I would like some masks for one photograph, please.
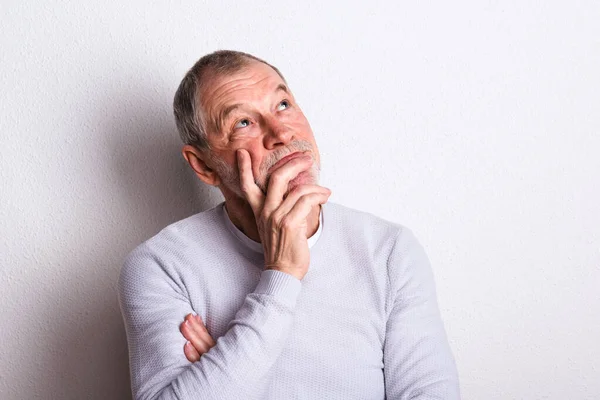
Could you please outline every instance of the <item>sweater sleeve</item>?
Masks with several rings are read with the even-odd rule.
[[[165,262],[142,246],[128,257],[122,269],[119,281],[119,299],[128,340],[132,390],[134,399],[218,399],[242,397],[256,387],[256,383],[265,376],[280,354],[291,327],[296,300],[301,288],[301,281],[291,275],[271,270],[263,271],[256,289],[246,297],[242,306],[228,326],[228,331],[216,340],[216,344],[195,363],[190,363],[186,358],[183,351],[185,339],[178,329],[186,314],[193,312],[187,293],[176,272]]]
[[[430,264],[423,248],[409,229],[403,227],[397,237],[388,261],[388,268],[390,287],[389,305],[390,309],[386,329],[386,337],[384,345],[384,373],[386,398],[392,400],[460,400],[458,377],[455,362],[450,349],[438,308],[434,281]]]

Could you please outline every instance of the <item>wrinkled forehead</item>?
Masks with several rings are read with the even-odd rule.
[[[240,69],[235,71],[229,72],[207,71],[202,78],[203,83],[199,88],[200,107],[208,113],[219,111],[214,108],[226,107],[228,102],[236,101],[238,97],[243,101],[244,98],[249,99],[256,95],[258,96],[269,90],[274,92],[281,84],[285,85],[284,81],[278,73],[268,65],[257,61],[252,60]]]

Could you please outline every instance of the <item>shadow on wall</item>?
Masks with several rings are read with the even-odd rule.
[[[99,158],[93,162],[103,163],[107,176],[98,179],[99,190],[110,191],[110,203],[99,202],[98,206],[106,209],[92,210],[96,217],[103,215],[113,220],[103,232],[94,232],[94,226],[90,227],[90,239],[86,249],[78,249],[77,255],[67,262],[75,285],[69,293],[57,293],[50,299],[56,331],[51,335],[57,342],[49,344],[51,351],[47,356],[46,377],[40,377],[42,382],[53,382],[52,387],[61,393],[53,393],[47,398],[76,399],[131,399],[126,338],[117,298],[117,278],[124,258],[135,246],[153,235],[170,223],[211,207],[223,200],[218,191],[200,183],[190,170],[180,154],[181,145],[169,110],[170,103],[159,97],[155,91],[128,87],[101,104],[112,104],[115,108],[102,111],[96,120],[100,128],[94,135],[103,135]],[[40,383],[33,383],[38,394]]]

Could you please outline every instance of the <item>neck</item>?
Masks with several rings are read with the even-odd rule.
[[[237,196],[225,196],[225,205],[229,218],[234,225],[243,232],[246,236],[255,241],[260,243],[261,241],[253,211],[248,202]],[[319,226],[319,217],[321,208],[320,204],[315,206],[313,206],[307,218],[307,238],[308,238],[315,234]]]

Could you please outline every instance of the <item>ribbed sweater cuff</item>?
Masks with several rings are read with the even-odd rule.
[[[267,294],[276,297],[290,306],[295,306],[297,298],[300,292],[302,284],[297,278],[289,274],[280,271],[272,270],[264,270],[261,274],[259,282],[254,292],[257,294]]]

